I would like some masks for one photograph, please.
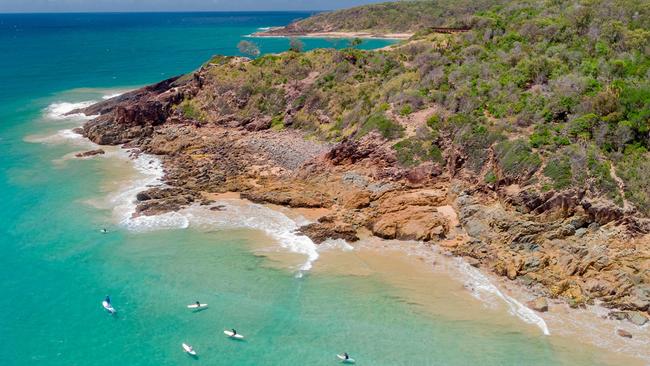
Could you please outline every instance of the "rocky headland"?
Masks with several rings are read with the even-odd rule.
[[[476,266],[512,280],[543,297],[563,299],[575,308],[596,302],[613,309],[609,316],[642,325],[647,322],[650,309],[650,219],[626,199],[627,185],[613,173],[613,196],[595,184],[550,185],[546,167],[555,164],[553,153],[534,149],[520,141],[531,133],[530,124],[499,131],[502,137],[491,138],[499,119],[485,109],[479,129],[453,119],[466,108],[459,104],[449,105],[435,98],[424,101],[402,91],[424,78],[443,77],[424,64],[424,54],[438,56],[452,50],[457,34],[418,36],[387,51],[327,50],[266,56],[256,59],[217,56],[193,73],[158,83],[74,112],[98,116],[77,131],[99,145],[120,145],[163,158],[166,185],[139,193],[137,215],[154,215],[196,204],[209,204],[209,193],[237,192],[250,201],[299,208],[327,208],[329,213],[298,231],[319,243],[330,238],[356,241],[361,229],[381,238],[417,240],[439,246]],[[543,299],[529,305],[539,311],[547,310],[548,305]],[[560,113],[556,118],[570,118]]]

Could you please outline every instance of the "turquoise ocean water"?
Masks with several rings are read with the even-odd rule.
[[[193,70],[214,54],[237,55],[236,42],[261,27],[283,25],[308,13],[217,13],[189,14],[168,13],[162,14],[110,14],[0,15],[0,276],[0,365],[335,365],[337,352],[349,351],[361,365],[591,365],[603,362],[590,346],[561,346],[536,328],[516,319],[506,322],[490,321],[490,315],[461,319],[441,311],[424,311],[421,306],[405,300],[404,289],[372,274],[362,276],[308,271],[297,277],[296,266],[264,256],[261,247],[290,252],[302,243],[290,234],[291,220],[258,207],[243,208],[235,214],[224,213],[215,218],[197,216],[173,229],[141,230],[120,222],[120,210],[128,206],[128,181],[147,181],[147,176],[135,178],[131,164],[112,150],[107,158],[84,160],[65,159],[72,152],[86,149],[84,143],[59,132],[81,124],[82,120],[60,118],[60,112],[71,107],[67,104],[95,100],[123,90]],[[279,52],[289,47],[286,39],[256,39],[263,52]],[[225,339],[222,330],[233,326],[248,337],[243,343]],[[345,41],[305,40],[307,48],[345,46]],[[119,314],[110,317],[100,306],[102,298],[109,293]],[[193,314],[184,307],[197,299],[210,304],[210,309]],[[193,344],[200,356],[195,360],[181,352],[181,342]],[[365,48],[384,47],[389,41],[376,40],[363,43]],[[453,301],[454,295],[431,289],[432,296]],[[481,309],[479,301],[467,306],[468,311]],[[249,222],[262,214],[261,227]],[[103,236],[97,230],[108,226],[112,232]]]

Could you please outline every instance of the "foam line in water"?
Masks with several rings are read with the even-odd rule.
[[[120,224],[130,230],[141,232],[165,229],[187,228],[189,223],[186,217],[180,213],[176,212],[172,212],[153,216],[142,216],[132,217],[136,211],[136,198],[137,194],[151,187],[163,185],[162,178],[164,174],[161,159],[155,156],[146,154],[140,154],[137,158],[133,159],[133,164],[135,168],[139,173],[139,177],[132,181],[111,198],[114,213]],[[126,159],[131,159],[128,152],[124,151],[120,155]]]
[[[318,249],[315,243],[306,236],[294,234],[296,229],[309,221],[299,219],[295,220],[290,218],[283,213],[261,205],[238,200],[224,200],[218,202],[225,210],[213,212],[198,206],[194,206],[182,211],[188,218],[191,226],[200,229],[222,229],[245,228],[259,230],[275,239],[281,247],[292,252],[304,255],[308,258],[299,268],[298,276],[301,276],[304,271],[308,271],[312,268],[313,264],[319,257]]]
[[[515,299],[503,293],[498,287],[491,283],[488,277],[475,268],[466,263],[461,259],[457,259],[458,266],[467,277],[467,281],[473,289],[472,294],[481,300],[486,301],[487,299],[482,295],[495,296],[507,304],[510,313],[521,319],[527,323],[537,325],[546,336],[551,334],[545,321],[533,311]]]
[[[119,96],[123,94],[124,93],[112,93],[114,94],[105,95],[101,98],[104,100],[108,100]]]
[[[48,106],[45,111],[46,116],[50,119],[56,120],[73,119],[77,119],[81,118],[86,119],[92,118],[94,116],[87,116],[83,113],[79,113],[71,115],[67,114],[77,109],[86,108],[96,103],[96,101],[88,100],[90,101],[85,101],[73,103],[69,102],[61,102],[53,103]]]
[[[80,135],[76,133],[71,129],[62,129],[51,135],[43,136],[26,136],[25,141],[34,143],[55,144],[71,143],[75,145],[92,147],[99,146],[90,141],[85,139]]]

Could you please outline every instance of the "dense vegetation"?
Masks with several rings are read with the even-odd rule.
[[[295,22],[290,27],[306,32],[335,31],[362,31],[385,32],[413,32],[430,27],[463,27],[471,21],[471,16],[478,11],[504,1],[484,0],[430,1],[402,1],[390,2],[366,6],[361,6],[343,10],[318,14],[309,18]]]
[[[441,152],[453,145],[462,150],[467,158],[463,166],[483,183],[516,183],[539,190],[586,189],[588,195],[606,197],[621,205],[625,199],[645,214],[650,214],[650,2],[641,0],[510,1],[488,6],[486,2],[444,1],[402,2],[370,6],[316,16],[302,22],[341,30],[358,29],[401,31],[418,27],[418,33],[409,41],[388,50],[371,52],[353,49],[287,53],[260,57],[249,63],[233,64],[220,57],[211,61],[210,77],[215,89],[184,103],[182,109],[209,122],[228,116],[247,122],[268,115],[274,128],[300,128],[321,139],[339,140],[345,137],[359,138],[376,129],[394,148],[399,161],[407,167],[428,161],[442,163],[447,157]],[[430,33],[425,26],[455,25],[469,25],[472,31],[451,35]],[[623,197],[616,182],[616,175],[626,184]]]

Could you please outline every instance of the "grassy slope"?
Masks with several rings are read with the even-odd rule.
[[[213,60],[210,81],[214,87],[202,91],[183,108],[207,121],[230,114],[241,120],[252,120],[261,116],[272,118],[274,128],[297,128],[307,130],[319,138],[337,140],[349,136],[358,137],[376,129],[393,142],[400,161],[407,166],[427,161],[442,162],[441,148],[455,143],[469,158],[464,167],[486,182],[518,183],[538,190],[585,188],[590,195],[606,197],[619,204],[623,201],[611,171],[611,165],[626,185],[625,198],[646,214],[650,212],[650,3],[640,0],[548,1],[511,1],[493,6],[475,5],[480,10],[465,10],[463,1],[435,2],[404,2],[363,7],[318,16],[302,22],[313,28],[336,26],[335,30],[380,29],[390,31],[417,30],[418,34],[408,43],[388,51],[328,50],[265,56],[247,64],[234,66],[219,59]],[[472,32],[453,35],[428,34],[422,27],[432,24],[438,26],[472,25]],[[408,133],[403,122],[422,110],[431,110],[426,122]],[[315,80],[296,89],[288,86],[308,77],[311,72]],[[492,167],[483,167],[492,152],[498,162]],[[441,23],[436,22],[443,13],[450,14]]]

